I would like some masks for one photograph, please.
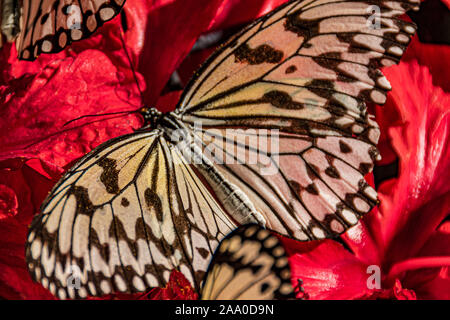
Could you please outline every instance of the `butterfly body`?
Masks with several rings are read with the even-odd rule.
[[[337,236],[356,224],[360,218],[377,204],[377,192],[363,179],[380,157],[376,147],[379,136],[379,127],[368,113],[365,100],[383,104],[390,86],[377,67],[397,63],[416,28],[398,18],[407,10],[418,7],[418,0],[388,1],[297,0],[288,2],[250,25],[219,49],[200,69],[184,92],[174,113],[162,114],[153,108],[142,109],[145,126],[131,134],[113,139],[91,151],[66,173],[50,193],[31,226],[27,243],[27,259],[32,276],[60,298],[80,298],[117,292],[140,292],[152,287],[165,285],[173,268],[181,271],[196,289],[200,288],[210,260],[220,241],[240,224],[256,223],[279,234],[301,241],[317,240]],[[375,5],[381,8],[379,29],[367,26],[368,10]],[[78,289],[68,284],[75,276],[78,280]]]
[[[166,114],[162,114],[154,108],[150,108],[142,115],[151,128],[157,128],[169,143],[173,146],[178,149],[185,159],[204,177],[226,211],[240,224],[258,223],[264,227],[266,222],[263,216],[256,210],[248,197],[232,184],[218,171],[214,165],[214,159],[207,158],[201,147],[202,143],[193,129],[185,124],[179,114],[172,112]],[[146,126],[144,124],[144,131]]]
[[[0,10],[1,14],[0,19],[1,24],[0,28],[2,34],[6,36],[7,41],[10,42],[14,41],[20,31],[20,10],[21,10],[19,5],[18,0],[0,0]],[[0,37],[0,47],[1,45],[1,35]]]

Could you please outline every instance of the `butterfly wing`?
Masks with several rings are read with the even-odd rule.
[[[196,134],[203,148],[203,153],[214,166],[220,176],[229,183],[237,187],[253,205],[256,211],[262,214],[266,227],[286,236],[305,241],[337,236],[355,224],[362,215],[370,210],[377,200],[376,191],[368,185],[363,176],[371,169],[376,151],[375,147],[362,141],[347,137],[312,138],[308,136],[280,132],[276,134],[271,130],[248,130],[213,129],[207,128]],[[208,179],[208,171],[204,173],[208,181],[219,196],[223,181],[214,188],[214,179]]]
[[[379,157],[376,147],[379,137],[379,127],[368,114],[365,101],[384,103],[390,85],[378,68],[398,62],[415,30],[414,25],[399,18],[407,9],[417,9],[419,0],[401,1],[370,0],[366,1],[304,0],[290,2],[252,24],[215,53],[203,66],[184,93],[176,113],[197,137],[194,141],[204,150],[212,143],[216,154],[209,157],[222,177],[240,189],[264,217],[266,226],[279,233],[301,240],[321,239],[343,233],[378,202],[376,192],[364,181],[364,176],[372,170],[374,163]],[[245,156],[257,158],[250,166],[236,160],[231,163],[216,161],[217,153],[223,160],[225,153],[239,148]],[[258,142],[268,132],[264,129],[279,130],[278,149],[262,151]],[[240,142],[227,141],[230,128],[244,128],[246,132],[237,135]],[[270,163],[278,168],[275,175],[262,175],[261,168]],[[216,183],[216,190],[222,187]]]
[[[265,300],[294,298],[294,291],[290,281],[291,276],[288,261],[285,255],[285,251],[277,238],[257,225],[246,225],[238,228],[225,238],[217,248],[205,279],[201,294],[201,299],[206,300]]]
[[[23,0],[22,26],[22,30],[17,41],[17,46],[20,59],[29,60],[34,60],[40,53],[50,53],[59,52],[73,41],[77,41],[85,38],[89,36],[99,27],[105,22],[110,20],[118,14],[124,4],[125,0],[65,0],[61,1],[49,0]]]
[[[184,93],[177,111],[188,119],[196,117],[202,119],[207,118],[217,122],[224,117],[216,110],[220,110],[230,118],[242,118],[242,112],[249,118],[271,115],[271,109],[267,110],[253,106],[254,113],[249,114],[246,102],[271,104],[277,95],[273,93],[261,98],[261,92],[268,93],[275,91],[287,90],[292,86],[302,93],[294,102],[312,102],[330,112],[334,108],[353,118],[366,118],[364,99],[382,104],[390,87],[388,82],[378,69],[382,66],[388,66],[398,62],[415,31],[415,25],[399,19],[408,9],[414,9],[418,7],[419,0],[396,1],[370,0],[366,1],[316,0],[303,0],[290,2],[253,23],[216,52],[201,68]],[[374,7],[380,10],[379,15],[371,16],[371,11]],[[286,105],[285,109],[299,109],[292,105]],[[309,117],[297,116],[297,119],[311,120]],[[336,124],[336,129],[344,130],[343,125]],[[372,18],[379,26],[369,24]],[[280,116],[293,117],[286,112]],[[253,101],[257,95],[259,101]]]
[[[41,214],[36,216],[30,228],[26,252],[29,269],[33,278],[60,298],[84,298],[88,295],[98,296],[115,292],[142,292],[151,287],[165,286],[173,269],[180,270],[195,287],[199,288],[210,259],[220,240],[234,228],[234,224],[220,208],[177,151],[157,132],[132,134],[112,140],[94,150],[77,163],[61,180],[52,191],[42,207]]]

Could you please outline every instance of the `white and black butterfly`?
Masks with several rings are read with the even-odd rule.
[[[6,37],[9,42],[16,40],[16,45],[20,60],[34,60],[42,53],[53,53],[61,51],[72,42],[83,39],[91,35],[99,27],[116,16],[120,11],[126,0],[0,0],[0,30]],[[0,48],[1,46],[1,33],[0,35]]]
[[[377,68],[397,63],[415,31],[414,25],[398,18],[408,9],[417,9],[420,0],[387,1],[298,0],[289,2],[251,24],[218,50],[201,68],[186,89],[175,111],[164,115],[151,108],[143,112],[147,125],[137,132],[108,141],[88,154],[69,170],[51,192],[31,225],[26,250],[28,266],[33,277],[60,298],[79,298],[116,292],[138,292],[166,284],[172,269],[180,270],[196,289],[200,288],[212,254],[224,236],[241,224],[257,223],[282,235],[303,241],[337,236],[352,226],[377,203],[377,193],[363,179],[380,157],[376,147],[379,136],[379,127],[367,112],[365,101],[384,104],[390,84]],[[374,5],[379,8],[377,29],[367,23]],[[78,289],[67,285],[72,276],[76,268],[80,281]],[[265,143],[273,138],[278,142],[274,145]]]
[[[226,237],[220,244],[208,269],[201,291],[200,298],[204,300],[252,300],[295,299],[294,289],[291,283],[291,273],[285,251],[279,240],[268,231],[257,225],[246,225],[238,228]]]

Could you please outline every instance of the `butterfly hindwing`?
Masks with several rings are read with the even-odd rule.
[[[141,292],[151,287],[165,286],[173,269],[179,269],[193,285],[198,288],[214,251],[221,239],[236,226],[220,208],[175,148],[165,141],[158,132],[154,131],[121,137],[102,145],[82,159],[62,180],[54,189],[42,208],[42,213],[35,218],[30,229],[27,250],[27,259],[32,276],[60,298],[83,298],[89,295],[102,295],[114,292]]]
[[[257,225],[246,225],[238,228],[225,238],[217,248],[205,279],[201,294],[201,299],[206,300],[262,300],[295,298],[291,281],[291,275],[288,261],[284,249],[277,238],[268,231]]]
[[[377,201],[376,191],[365,182],[364,176],[372,167],[376,150],[373,146],[362,141],[344,137],[313,138],[303,135],[279,133],[275,136],[267,130],[246,130],[242,132],[222,129],[205,129],[200,134],[203,150],[220,174],[237,187],[250,199],[256,210],[264,216],[268,228],[286,236],[305,241],[337,236],[355,224]]]
[[[85,38],[89,36],[99,27],[105,22],[110,20],[118,14],[126,0],[65,0],[61,1],[49,0],[24,0],[22,14],[22,27],[17,43],[19,58],[26,60],[34,60],[40,53],[50,53],[59,52],[73,41],[77,41]]]

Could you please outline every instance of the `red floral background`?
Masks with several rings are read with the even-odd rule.
[[[383,160],[377,164],[380,169],[393,166],[398,168],[393,175],[376,180],[381,204],[339,239],[305,243],[282,239],[289,255],[293,286],[301,279],[308,299],[450,299],[450,80],[450,60],[449,31],[442,19],[439,34],[447,32],[445,41],[429,41],[429,35],[415,36],[401,63],[383,70],[393,87],[385,106],[370,106],[382,130],[380,145]],[[61,176],[76,160],[101,143],[114,137],[131,132],[143,123],[135,113],[81,119],[66,125],[70,121],[81,116],[137,110],[142,100],[121,41],[121,18],[117,17],[99,29],[93,37],[74,44],[61,53],[41,56],[34,62],[18,61],[14,46],[6,45],[0,52],[0,299],[55,299],[49,292],[29,277],[24,257],[24,247],[28,225],[48,192]],[[250,21],[281,4],[285,0],[128,0],[124,9],[128,26],[123,36],[134,66],[145,103],[165,111],[173,109],[181,92],[167,85],[175,69],[181,80],[178,85],[183,84],[214,48],[190,51],[200,35],[213,31],[226,30]],[[154,289],[143,295],[117,295],[104,297],[110,299],[197,299],[197,295],[179,272],[173,272],[167,288]],[[423,5],[429,12],[449,17],[450,1],[427,0]],[[369,266],[378,266],[382,282],[380,287],[368,286]],[[422,10],[413,16],[422,19]],[[373,183],[375,178],[371,175],[366,178]]]

